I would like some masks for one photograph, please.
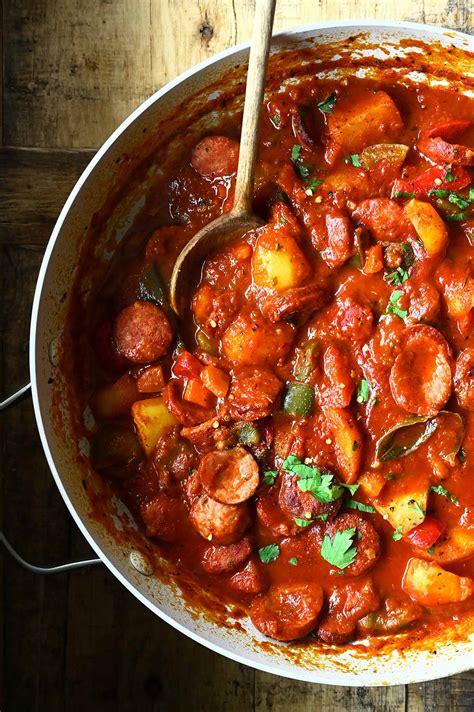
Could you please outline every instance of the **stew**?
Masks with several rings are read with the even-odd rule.
[[[161,180],[152,219],[142,222],[140,234],[120,245],[106,280],[98,288],[87,340],[95,360],[91,375],[82,378],[96,422],[91,454],[94,469],[115,485],[161,553],[222,600],[241,604],[260,633],[284,642],[310,635],[316,640],[337,645],[375,635],[446,625],[474,608],[474,488],[470,480],[474,458],[474,133],[472,100],[447,88],[355,78],[341,80],[308,80],[285,86],[264,104],[254,206],[266,224],[207,257],[192,292],[187,317],[178,324],[167,302],[167,286],[176,255],[199,228],[231,207],[239,149],[239,116],[197,141]]]

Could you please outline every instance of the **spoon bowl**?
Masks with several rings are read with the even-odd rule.
[[[170,304],[179,317],[183,316],[191,289],[196,284],[203,261],[210,252],[221,247],[252,229],[260,227],[265,223],[252,213],[252,202],[261,108],[263,102],[267,65],[271,39],[276,0],[257,0],[247,76],[238,165],[236,180],[234,203],[230,212],[220,216],[200,230],[182,250],[176,261],[170,281]]]

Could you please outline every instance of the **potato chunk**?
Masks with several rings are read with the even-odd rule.
[[[323,407],[324,413],[329,424],[334,438],[337,461],[341,476],[346,483],[355,483],[361,462],[362,444],[362,436],[354,417],[348,408],[335,408]]]
[[[177,421],[174,417],[168,410],[162,398],[158,397],[137,401],[132,405],[132,415],[141,445],[148,456],[152,452],[158,440],[163,434],[166,429],[177,425]]]
[[[356,153],[370,145],[391,138],[395,138],[403,126],[400,114],[394,102],[386,92],[368,90],[356,96],[349,95],[338,100],[332,113],[328,117],[328,128],[330,141],[326,153],[326,158],[331,164],[338,155],[346,153]]]
[[[380,497],[373,501],[373,505],[382,516],[392,525],[395,530],[405,534],[424,521],[426,514],[429,486],[428,480],[420,482],[419,473],[413,475],[408,474],[397,480],[389,481],[385,484]]]
[[[299,286],[311,273],[310,265],[293,237],[268,229],[260,235],[257,241],[252,261],[253,279],[256,285],[280,291]]]
[[[412,199],[404,208],[405,213],[413,225],[418,235],[422,242],[429,257],[437,255],[443,251],[446,245],[448,238],[448,232],[446,226],[434,207],[429,203],[414,199]]]
[[[472,595],[473,589],[473,582],[470,578],[458,576],[441,568],[438,564],[413,557],[408,563],[403,577],[402,588],[409,596],[421,604],[429,607],[462,601]]]

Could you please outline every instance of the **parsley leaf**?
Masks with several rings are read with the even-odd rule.
[[[292,146],[291,153],[291,161],[296,162],[300,160],[300,156],[302,148],[300,144],[295,144]]]
[[[385,275],[384,279],[391,284],[399,286],[409,279],[409,275],[407,270],[400,266],[397,269],[390,273]]]
[[[454,504],[459,507],[459,500],[444,487],[441,484],[436,486],[431,486],[430,491],[447,498]]]
[[[452,222],[456,222],[463,221],[466,217],[466,213],[464,212],[460,212],[458,213],[449,213],[445,215],[445,219],[448,221]]]
[[[396,530],[392,533],[392,539],[395,541],[399,541],[402,537],[403,536],[402,531],[402,527],[400,526],[398,526]]]
[[[351,154],[349,157],[349,158],[351,162],[354,167],[360,167],[361,165],[359,157],[357,154]]]
[[[298,565],[298,561],[296,557],[293,557],[288,560],[288,563],[294,566],[296,566]]]
[[[469,207],[469,201],[464,198],[456,193],[452,192],[451,192],[448,198],[449,202],[455,205],[461,210],[463,210]]]
[[[409,507],[416,510],[420,515],[424,517],[425,516],[425,512],[420,504],[420,503],[415,500],[412,500],[410,501],[414,503],[408,505]]]
[[[268,486],[273,485],[276,479],[278,473],[275,471],[268,471],[264,473],[262,484],[265,486]]]
[[[445,189],[432,189],[428,190],[427,195],[430,197],[434,196],[435,197],[443,199],[448,197],[450,195],[450,191]]]
[[[341,496],[346,488],[353,494],[357,489],[359,485],[352,485],[338,484],[334,483],[334,475],[329,472],[322,472],[319,468],[310,466],[302,463],[298,457],[290,455],[281,465],[285,471],[299,476],[298,487],[302,492],[310,492],[313,497],[319,501],[325,503],[334,501]]]
[[[435,550],[434,546],[432,546],[428,548],[427,551],[428,554],[433,555]]]
[[[337,97],[335,93],[333,93],[317,104],[318,108],[324,113],[331,114],[336,103]]]
[[[310,191],[313,195],[315,191],[323,182],[323,179],[308,178],[306,182],[308,183],[308,187],[305,192],[307,193]]]
[[[278,544],[274,543],[263,547],[258,550],[258,554],[260,559],[263,563],[270,563],[278,558],[280,554],[280,549]]]
[[[398,191],[393,194],[394,199],[395,198],[402,198],[411,199],[415,196],[414,192],[404,191]]]
[[[275,126],[279,127],[281,123],[281,119],[279,115],[275,114],[272,118],[272,120]]]
[[[455,180],[455,176],[454,175],[450,169],[448,169],[445,175],[444,179],[446,183],[452,182]]]
[[[313,523],[313,519],[302,519],[295,517],[294,516],[294,521],[297,525],[298,526],[302,527],[306,527]]]
[[[469,200],[470,202],[474,202],[474,186],[471,186],[469,190]]]
[[[357,552],[356,548],[353,544],[353,540],[357,529],[353,527],[342,531],[336,531],[332,540],[329,535],[325,534],[321,548],[321,556],[330,564],[340,569],[343,569],[352,564],[355,559]]]
[[[391,295],[386,310],[387,313],[391,313],[396,315],[400,317],[401,319],[405,319],[409,311],[399,308],[398,303],[399,299],[403,296],[403,291],[395,290]]]
[[[366,379],[362,379],[357,390],[356,401],[361,404],[365,403],[369,400],[370,394],[370,385]]]
[[[352,499],[345,500],[345,506],[351,509],[353,509],[368,513],[375,513],[375,509],[374,507]]]

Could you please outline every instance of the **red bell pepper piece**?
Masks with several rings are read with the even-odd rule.
[[[173,370],[175,376],[197,380],[200,378],[200,374],[204,367],[197,358],[187,351],[183,351],[179,355],[174,365]]]
[[[427,516],[422,523],[410,531],[404,536],[415,546],[424,549],[430,548],[438,540],[443,530],[443,528],[439,521],[432,517]]]
[[[426,132],[426,136],[431,138],[440,137],[448,141],[454,139],[459,134],[467,130],[471,126],[471,121],[467,120],[452,119],[445,122],[430,129]]]
[[[449,169],[439,166],[434,166],[416,177],[408,180],[400,179],[395,180],[393,184],[391,197],[396,197],[396,193],[404,193],[413,194],[413,197],[427,197],[428,191],[434,189],[458,191],[468,186],[471,182],[471,178],[468,172],[461,166],[453,166]],[[453,180],[446,180],[446,175]]]

